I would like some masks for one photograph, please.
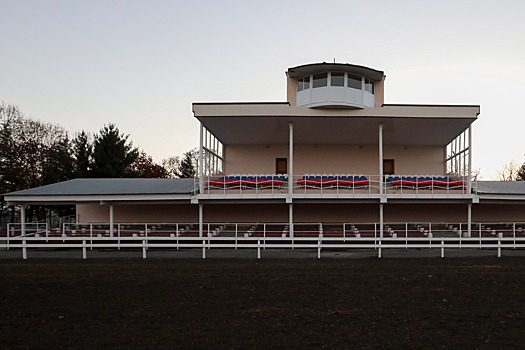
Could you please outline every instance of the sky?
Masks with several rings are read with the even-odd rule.
[[[525,147],[522,136],[525,128],[525,115],[521,106],[525,70],[525,1],[519,0],[441,0],[351,1],[269,0],[263,1],[89,0],[0,0],[0,101],[18,106],[29,117],[61,125],[73,134],[81,130],[97,132],[106,124],[115,123],[133,142],[156,160],[178,155],[198,145],[198,123],[192,114],[191,102],[286,101],[285,70],[293,66],[326,61],[362,65],[386,72],[385,103],[428,104],[472,104],[481,106],[481,113],[473,128],[473,169],[479,169],[483,179],[492,179],[510,161],[525,163]]]

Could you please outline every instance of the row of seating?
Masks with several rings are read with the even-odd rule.
[[[288,177],[284,175],[231,175],[229,176],[223,176],[217,179],[213,179],[209,181],[209,187],[226,188],[250,187],[267,188],[280,188],[288,182]],[[363,175],[304,175],[301,179],[297,181],[297,185],[302,187],[321,188],[332,188],[341,187],[345,188],[366,187],[370,185],[369,179]],[[386,184],[398,188],[423,188],[428,187],[451,188],[463,187],[465,184],[463,180],[457,180],[447,176],[388,176],[386,179]]]
[[[233,175],[231,176],[224,176],[217,179],[210,180],[209,185],[213,187],[233,187],[244,186],[251,187],[255,186],[270,187],[280,187],[287,181],[287,177],[283,175],[272,175],[250,176]]]
[[[399,187],[443,187],[447,188],[454,187],[461,187],[464,185],[464,181],[460,180],[457,180],[447,176],[437,176],[433,177],[427,176],[389,176],[386,180],[387,184],[391,184],[392,186]]]
[[[310,186],[313,187],[323,187],[340,186],[344,187],[361,186],[369,186],[369,181],[367,177],[363,175],[340,175],[336,176],[330,175],[305,175],[298,181],[298,185],[306,187]]]

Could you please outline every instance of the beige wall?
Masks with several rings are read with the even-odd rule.
[[[379,174],[378,145],[294,145],[294,173],[298,175],[305,174],[356,174],[375,175]],[[275,174],[275,158],[289,158],[288,145],[227,145],[225,149],[225,174]],[[410,147],[393,146],[384,148],[384,159],[395,159],[396,174],[419,175],[438,175],[445,174],[445,151],[443,147],[436,146]]]
[[[296,97],[297,91],[296,93],[297,85],[297,81],[294,79],[289,77],[287,73],[286,72],[287,80],[287,101],[291,106],[295,106],[296,104]]]
[[[299,204],[294,204],[294,222],[299,223],[309,223],[314,222],[334,223],[351,222],[356,223],[379,222],[379,204],[342,203],[338,204]],[[204,206],[204,222],[213,223],[231,222],[246,223],[288,223],[288,205],[284,204],[211,204]],[[431,204],[427,203],[419,204],[398,204],[386,203],[384,207],[384,219],[385,223],[413,222],[454,223],[467,221],[467,204]],[[175,223],[193,223],[198,222],[198,206],[190,204],[179,205],[169,204],[155,204],[127,205],[114,205],[114,223],[139,223],[143,222],[154,223],[168,222]],[[525,204],[516,203],[506,204],[481,204],[473,204],[472,211],[472,222],[525,222]],[[81,223],[109,222],[109,207],[104,205],[92,204],[77,205],[77,214]]]
[[[198,206],[189,204],[171,204],[128,204],[114,205],[114,222],[119,223],[150,222],[153,223],[172,222],[198,222]],[[78,221],[84,223],[109,222],[109,206],[96,204],[80,204],[76,206]]]
[[[377,107],[381,107],[384,103],[384,82],[386,77],[384,75],[382,81],[376,82],[375,83],[374,88],[375,86],[374,96],[375,94],[375,106]]]

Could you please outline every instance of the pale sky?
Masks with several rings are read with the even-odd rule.
[[[191,111],[191,102],[285,101],[285,72],[289,67],[325,61],[363,65],[386,72],[385,103],[442,104],[480,104],[482,113],[474,124],[473,167],[480,170],[484,179],[491,179],[504,164],[514,160],[521,164],[525,161],[525,115],[521,107],[525,69],[525,0],[485,0],[308,1],[267,1],[85,0],[0,0],[0,101],[19,106],[29,116],[47,122],[58,123],[72,133],[82,130],[96,132],[111,121],[157,161],[172,155],[178,155],[198,145],[198,124]]]

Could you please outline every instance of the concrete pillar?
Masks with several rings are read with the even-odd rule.
[[[383,205],[381,202],[379,205],[379,228],[380,238],[382,239],[384,235],[383,236],[384,226],[384,222],[383,209]]]
[[[199,204],[199,237],[203,237],[203,204]]]
[[[289,233],[291,238],[293,238],[294,234],[294,230],[293,223],[294,225],[293,216],[293,204],[290,203],[289,206]]]
[[[293,194],[293,188],[294,178],[293,180],[294,171],[293,166],[294,162],[293,158],[294,148],[294,138],[293,127],[293,123],[289,122],[289,159],[288,180],[288,192],[290,196]]]
[[[467,219],[467,237],[471,237],[471,233],[472,217],[472,203],[470,203],[468,204]]]
[[[380,194],[383,194],[383,124],[379,122],[379,180]]]
[[[198,166],[199,186],[199,190],[200,194],[204,194],[204,183],[203,174],[204,176],[203,167],[203,138],[204,128],[202,123],[200,123],[200,131],[199,152],[199,162]]]
[[[114,208],[113,204],[110,204],[109,207],[109,225],[110,237],[113,237],[114,235]]]

